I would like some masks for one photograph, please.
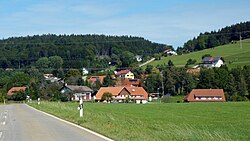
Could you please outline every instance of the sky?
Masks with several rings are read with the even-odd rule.
[[[250,21],[250,0],[0,0],[0,38],[5,39],[11,37],[15,37],[31,35],[54,34],[94,34],[117,35],[127,35],[143,37],[148,40],[154,42],[172,45],[176,48],[183,45],[186,41],[197,36],[202,32],[217,30],[224,27],[241,22]]]

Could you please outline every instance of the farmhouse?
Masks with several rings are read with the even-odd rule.
[[[163,53],[170,55],[177,55],[177,53],[176,52],[171,50],[172,49],[166,49],[168,50],[164,50]]]
[[[134,74],[129,70],[122,70],[120,71],[115,74],[116,78],[121,78],[134,79]]]
[[[183,100],[187,102],[226,102],[225,97],[223,89],[193,89]]]
[[[224,61],[222,57],[204,57],[202,60],[202,66],[207,67],[221,67],[224,63]]]
[[[86,86],[76,86],[70,85],[66,85],[62,88],[61,88],[60,92],[63,94],[73,94],[73,97],[70,99],[78,101],[81,99],[76,95],[78,94],[82,94],[82,99],[86,101],[90,101],[92,99],[91,95],[93,91],[93,90]]]
[[[7,93],[7,95],[12,95],[16,92],[20,92],[19,91],[25,92],[26,88],[27,87],[12,87]]]
[[[122,102],[127,100],[128,101],[132,101],[138,103],[147,103],[148,97],[148,93],[142,88],[144,87],[101,87],[97,93],[96,96],[96,100],[99,101],[103,100],[102,97],[104,93],[108,92],[112,94],[112,101],[115,102]]]

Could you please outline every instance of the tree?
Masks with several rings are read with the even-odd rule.
[[[168,67],[173,67],[174,65],[174,64],[171,59],[170,61],[169,59],[168,63]]]
[[[50,65],[49,63],[50,68],[57,69],[61,68],[63,64],[63,59],[59,56],[52,56],[48,58],[50,63]]]
[[[145,74],[151,74],[153,69],[153,66],[151,65],[147,65],[145,70]]]
[[[196,63],[196,60],[194,59],[190,59],[192,58],[188,59],[186,64],[185,67],[189,67],[187,66],[192,65]]]
[[[199,82],[197,87],[199,88],[208,89],[213,88],[217,88],[215,85],[215,74],[213,69],[201,69],[199,77]]]
[[[44,70],[48,69],[50,62],[48,58],[46,57],[41,57],[43,58],[39,58],[36,62],[36,68],[41,69],[39,70],[43,70],[43,72],[47,72]]]
[[[112,86],[114,85],[114,82],[110,73],[109,71],[108,73],[105,78],[104,77],[103,84],[101,84],[105,87]]]
[[[141,78],[141,76],[144,72],[142,68],[140,67],[133,67],[131,71],[134,73],[135,78]]]
[[[135,55],[132,53],[128,51],[124,51],[120,56],[121,61],[122,63],[122,67],[129,67],[132,63],[136,61],[135,59]]]
[[[112,98],[112,93],[108,92],[105,92],[102,96],[101,100],[106,100],[107,102],[111,102]]]

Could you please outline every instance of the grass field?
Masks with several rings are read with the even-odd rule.
[[[162,140],[202,140],[225,141],[246,140],[250,140],[250,102],[232,103],[234,102],[220,103],[181,103],[159,104],[147,104],[143,105],[129,104],[116,104],[90,103],[84,104],[84,118],[79,118],[79,111],[76,110],[78,103],[72,103],[42,102],[41,104],[31,103],[30,105],[36,108],[47,112],[62,118],[93,130],[116,140]]]
[[[201,63],[201,59],[204,54],[209,54],[213,56],[221,56],[224,58],[225,62],[230,68],[234,67],[247,65],[250,64],[250,39],[247,39],[242,41],[243,48],[240,48],[240,43],[238,42],[234,44],[230,44],[217,47],[216,47],[213,49],[208,49],[200,51],[194,52],[188,54],[175,56],[165,57],[164,57],[160,60],[154,61],[149,64],[150,65],[157,66],[158,64],[162,64],[166,63],[170,60],[172,60],[175,65],[178,66],[185,66],[186,63],[189,58],[197,60],[197,64],[200,63]]]

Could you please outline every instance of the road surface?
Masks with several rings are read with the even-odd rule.
[[[0,105],[0,141],[83,141],[96,141],[105,140],[101,138],[83,130],[74,126],[58,120],[35,110],[31,108],[24,104],[12,104],[10,105]]]

